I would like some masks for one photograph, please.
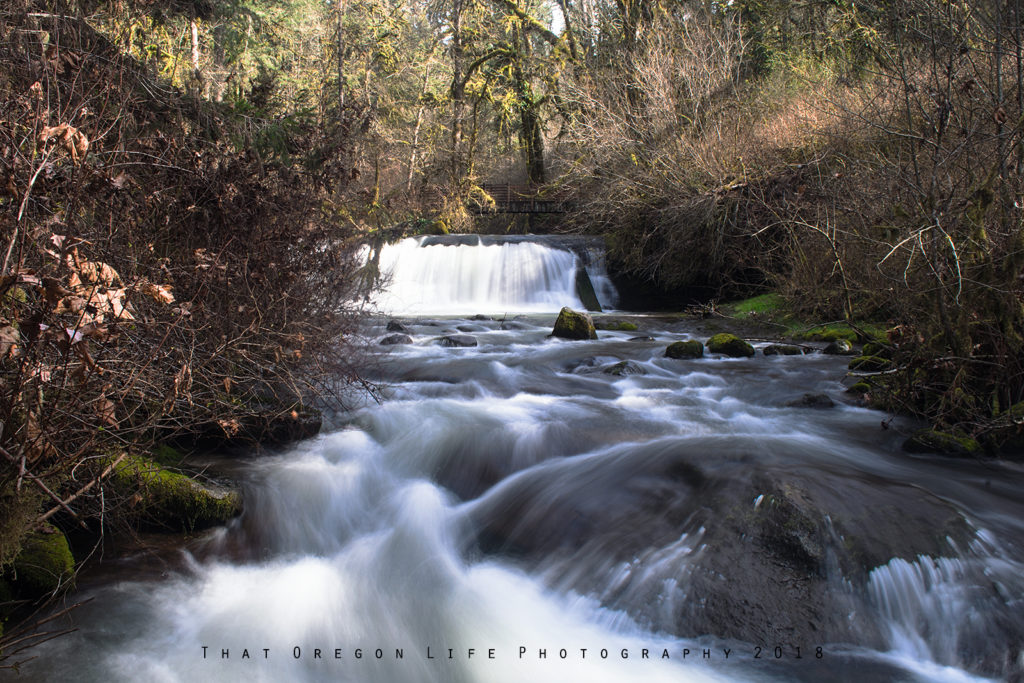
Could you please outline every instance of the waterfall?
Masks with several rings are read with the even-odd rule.
[[[582,310],[584,306],[576,291],[576,268],[587,266],[578,254],[566,247],[566,238],[550,240],[540,237],[526,239],[482,238],[473,235],[473,239],[408,238],[382,247],[379,260],[383,289],[372,301],[378,309],[389,314],[400,315],[487,313],[530,313],[557,312],[563,305]],[[614,305],[614,291],[599,260],[587,258],[591,263],[588,269],[603,307]]]

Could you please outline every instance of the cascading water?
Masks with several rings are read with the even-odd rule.
[[[472,240],[458,239],[447,242],[442,238],[409,238],[381,247],[378,264],[382,281],[382,290],[373,300],[379,310],[396,315],[491,313],[495,314],[557,311],[563,306],[584,309],[576,290],[576,269],[584,266],[579,256],[565,246],[566,237],[556,242],[539,238],[530,241],[487,238],[482,243],[475,235]],[[599,299],[606,306],[614,303],[614,288],[604,273],[599,260],[595,258],[590,273]]]
[[[868,681],[1014,679],[1024,672],[1021,643],[1024,632],[1024,471],[1005,463],[973,464],[903,455],[899,420],[881,430],[882,414],[844,402],[845,359],[823,355],[677,360],[664,357],[668,342],[711,334],[693,322],[634,315],[639,332],[602,332],[598,341],[568,342],[549,338],[554,313],[480,319],[479,311],[575,305],[571,274],[581,257],[548,244],[425,245],[421,242],[388,246],[380,259],[397,264],[399,288],[386,296],[462,315],[401,320],[412,343],[381,349],[372,379],[385,387],[385,400],[339,417],[336,430],[246,466],[243,517],[193,542],[181,560],[155,564],[143,554],[103,564],[80,582],[78,597],[96,598],[69,615],[78,632],[48,642],[22,670],[29,680],[124,681],[663,681],[711,680]],[[505,259],[538,276],[494,307],[506,288],[486,278]],[[448,348],[436,341],[454,330],[474,337],[476,347]],[[800,403],[804,393],[829,394],[839,405],[818,411]],[[365,329],[371,343],[386,335],[384,318]]]

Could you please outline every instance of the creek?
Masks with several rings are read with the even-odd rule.
[[[245,502],[244,515],[155,563],[147,553],[118,557],[85,577],[70,602],[95,598],[71,613],[76,632],[47,643],[23,670],[28,680],[79,681],[695,681],[954,681],[1015,679],[1024,672],[1024,472],[1018,464],[908,456],[899,446],[915,425],[860,406],[845,395],[846,358],[820,354],[676,360],[663,356],[668,342],[713,334],[715,323],[617,311],[613,319],[634,322],[638,331],[601,331],[597,341],[564,341],[548,336],[561,305],[581,307],[574,290],[575,269],[589,258],[578,246],[538,239],[505,242],[409,241],[383,247],[379,263],[393,278],[376,303],[390,314],[374,317],[363,331],[376,351],[366,374],[383,388],[383,400],[335,417],[332,429],[284,451],[238,464]],[[614,307],[614,291],[595,257],[586,265],[603,305]],[[387,323],[397,315],[412,343],[379,347]],[[817,409],[800,403],[805,394],[828,395],[836,405]],[[445,347],[437,339],[450,334],[474,339],[476,346]]]

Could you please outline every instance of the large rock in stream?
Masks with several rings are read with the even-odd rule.
[[[575,311],[567,307],[563,307],[554,325],[552,336],[574,340],[580,340],[597,339],[596,329],[590,315]]]
[[[899,557],[913,563],[919,556],[942,557],[954,553],[950,540],[963,548],[972,534],[954,507],[920,489],[874,477],[810,464],[797,471],[776,469],[743,454],[759,447],[754,436],[746,446],[717,437],[699,437],[627,447],[584,462],[555,462],[497,488],[474,509],[477,548],[482,552],[511,556],[552,583],[597,597],[607,608],[624,611],[639,622],[683,638],[708,635],[763,645],[816,645],[850,641],[884,648],[883,626],[872,619],[865,588],[870,571]]]
[[[129,455],[117,463],[108,481],[113,490],[127,502],[126,507],[142,524],[150,528],[192,531],[227,522],[242,511],[240,496],[234,491],[209,484],[202,483],[184,474],[166,469],[144,456]]]

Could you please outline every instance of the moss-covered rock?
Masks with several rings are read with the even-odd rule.
[[[872,387],[869,383],[861,381],[854,384],[847,389],[847,393],[863,396],[865,394],[871,391]]]
[[[711,337],[705,344],[708,350],[712,353],[723,354],[732,357],[751,357],[755,355],[755,350],[753,346],[735,335],[728,333],[720,333]]]
[[[875,356],[888,359],[892,358],[893,349],[890,347],[874,341],[870,341],[865,343],[861,352],[863,356]]]
[[[645,370],[635,362],[625,360],[606,367],[602,369],[602,373],[616,376],[641,375],[647,374]]]
[[[848,367],[851,371],[866,372],[879,372],[888,369],[892,364],[890,360],[876,356],[861,356],[851,360]]]
[[[597,339],[596,329],[589,314],[578,312],[563,306],[554,325],[552,336],[568,339],[577,340]]]
[[[179,530],[192,531],[219,524],[225,523],[240,512],[240,496],[235,492],[202,484],[183,474],[164,469],[152,460],[139,456],[128,456],[117,465],[109,480],[117,492],[124,496],[140,521],[149,526]]]
[[[911,436],[903,445],[903,449],[912,453],[934,453],[945,455],[965,457],[978,455],[981,450],[979,443],[972,438],[957,434],[930,429],[922,429]]]
[[[763,354],[767,356],[776,355],[801,355],[804,353],[804,349],[799,346],[787,344],[771,344],[763,348]]]
[[[34,598],[51,594],[69,585],[74,575],[74,559],[67,540],[63,533],[51,525],[47,525],[40,530],[30,533],[23,541],[21,551],[15,559],[13,565],[13,588],[21,598]]]
[[[832,341],[827,345],[823,351],[823,353],[830,355],[850,355],[854,353],[851,343],[845,339],[840,338]]]
[[[677,341],[666,347],[665,354],[666,357],[675,359],[696,358],[702,357],[704,352],[704,345],[698,340]]]

